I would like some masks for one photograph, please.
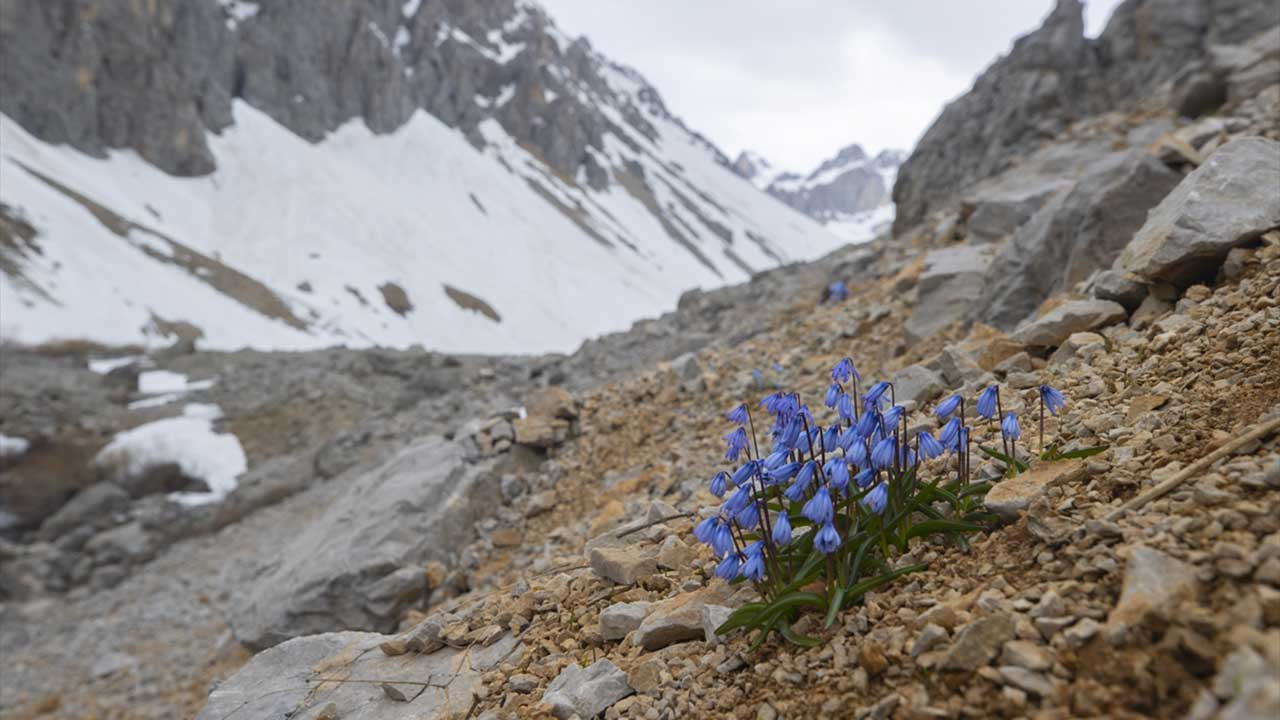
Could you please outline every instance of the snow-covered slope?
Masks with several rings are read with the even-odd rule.
[[[734,175],[722,153],[671,115],[640,75],[561,38],[531,4],[521,2],[495,32],[479,36],[454,29],[433,40],[438,50],[457,46],[474,65],[498,72],[520,54],[507,34],[542,32],[564,63],[546,61],[507,84],[487,83],[467,111],[491,114],[469,125],[444,121],[422,108],[390,132],[373,133],[368,118],[348,120],[313,144],[246,100],[233,100],[228,127],[205,137],[215,170],[198,178],[169,176],[132,149],[107,149],[102,158],[39,139],[7,115],[0,121],[0,336],[30,343],[78,337],[106,343],[168,344],[175,335],[198,335],[201,348],[306,348],[336,344],[405,346],[415,344],[450,352],[572,351],[584,338],[627,327],[636,319],[670,310],[683,290],[743,281],[754,271],[784,262],[817,257],[842,243],[834,234]],[[604,129],[588,143],[574,173],[547,159],[563,142],[537,133],[566,117],[581,119],[586,108]],[[512,116],[508,103],[529,102],[530,82],[539,85],[536,103],[575,103],[534,122],[528,133],[546,148],[516,137],[528,115]],[[233,29],[272,19],[261,13],[238,19]],[[393,50],[407,56],[412,49],[401,36]]]

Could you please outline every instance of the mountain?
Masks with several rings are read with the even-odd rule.
[[[81,338],[106,343],[162,344],[184,336],[210,348],[309,348],[336,344],[409,346],[461,352],[567,351],[583,340],[673,307],[679,292],[745,280],[761,269],[822,254],[841,243],[831,232],[735,177],[724,154],[671,113],[645,78],[560,32],[540,7],[524,0],[415,1],[160,2],[103,13],[72,1],[20,0],[0,9],[0,132],[6,152],[0,162],[0,298],[3,336],[28,342]]]
[[[823,224],[831,231],[850,242],[866,242],[883,230],[893,218],[893,207],[890,200],[890,191],[895,181],[897,170],[905,158],[905,152],[884,149],[872,159],[859,144],[852,144],[805,175],[778,169],[757,153],[744,150],[733,163],[733,170],[766,192]]]

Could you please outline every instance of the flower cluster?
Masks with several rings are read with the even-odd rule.
[[[761,448],[751,408],[742,403],[725,414],[734,427],[726,436],[726,460],[737,465],[732,471],[721,471],[711,479],[710,492],[723,501],[716,512],[695,525],[695,539],[711,547],[718,560],[715,574],[727,580],[753,582],[766,602],[745,607],[720,630],[753,625],[767,632],[774,627],[790,637],[786,624],[799,602],[791,599],[804,586],[821,579],[827,594],[802,593],[807,601],[828,610],[828,624],[840,608],[854,602],[871,587],[905,573],[903,568],[892,569],[890,545],[905,553],[909,539],[939,532],[960,536],[983,528],[992,518],[979,508],[986,485],[970,483],[971,428],[967,423],[965,401],[959,394],[944,399],[934,410],[937,428],[909,428],[906,408],[896,403],[892,383],[878,382],[861,392],[861,379],[852,361],[846,357],[833,366],[823,404],[835,418],[824,427],[796,393],[779,391],[765,396],[759,405],[772,421],[761,426],[766,442]],[[998,421],[1006,459],[1016,458],[1022,431],[1015,414],[1003,412],[998,386],[992,384],[978,395],[975,416]],[[1066,402],[1056,389],[1041,386],[1041,409],[1056,414]],[[940,503],[951,507],[948,517],[937,510]],[[928,470],[937,474],[929,483],[922,477]]]

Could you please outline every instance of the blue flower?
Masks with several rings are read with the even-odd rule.
[[[783,493],[783,497],[792,502],[798,502],[802,500],[808,489],[808,485],[802,483],[797,480],[790,485]]]
[[[842,393],[838,399],[837,404],[837,410],[839,415],[842,420],[847,421],[853,420],[855,415],[853,402],[851,396],[846,393]]]
[[[795,476],[801,469],[803,463],[797,461],[782,465],[770,472],[770,479],[775,484],[785,482]]]
[[[897,426],[905,412],[905,408],[900,405],[894,405],[883,413],[883,421],[887,431]]]
[[[722,521],[717,525],[711,544],[714,553],[718,556],[722,556],[733,548],[733,538],[731,529],[728,522]]]
[[[778,414],[778,409],[784,401],[785,395],[779,391],[765,396],[761,401],[760,406],[765,408],[767,412],[774,415]]]
[[[832,452],[839,447],[840,429],[838,425],[832,425],[827,428],[824,434],[822,442],[822,446],[824,450]]]
[[[837,550],[841,544],[841,540],[839,535],[831,523],[827,523],[819,530],[814,539],[814,547],[824,554],[829,555]]]
[[[1065,407],[1065,399],[1061,392],[1048,385],[1041,385],[1039,389],[1040,396],[1044,407],[1048,409],[1050,413],[1056,416],[1059,411]]]
[[[729,477],[726,472],[721,471],[714,476],[710,482],[710,491],[716,498],[723,498],[727,488],[727,484]]]
[[[891,435],[880,440],[873,448],[871,454],[871,461],[874,468],[881,470],[892,467],[897,449],[895,440]]]
[[[962,425],[960,417],[952,417],[944,426],[939,435],[940,444],[945,448],[953,451],[957,450],[956,441],[959,436]]]
[[[775,471],[781,466],[786,463],[790,455],[790,451],[786,449],[776,450],[766,457],[763,463],[765,468],[771,471]]]
[[[802,465],[797,475],[796,482],[803,485],[807,488],[811,482],[817,469],[817,465],[815,461],[809,460]]]
[[[792,530],[789,518],[785,509],[779,511],[773,525],[772,536],[773,541],[778,545],[786,545],[790,543],[792,535]]]
[[[868,409],[870,407],[864,404],[864,412],[855,426],[860,437],[865,438],[869,437],[879,423],[880,414],[877,411]]]
[[[738,576],[740,567],[740,559],[737,552],[729,552],[717,566],[715,573],[716,576],[726,580],[733,580]]]
[[[855,465],[862,466],[866,464],[868,458],[866,447],[860,439],[846,449],[846,458]]]
[[[846,357],[837,362],[831,371],[831,377],[833,381],[840,383],[847,383],[852,378],[858,378],[859,375],[851,359]]]
[[[751,501],[734,517],[743,532],[754,530],[759,522],[759,508],[757,502]]]
[[[821,525],[830,521],[834,513],[834,507],[826,486],[819,486],[818,490],[805,504],[802,509],[802,514],[816,525]]]
[[[739,484],[738,490],[722,505],[726,514],[731,516],[736,515],[742,511],[746,506],[752,502],[752,488],[748,485]]]
[[[742,576],[753,582],[759,582],[763,579],[765,570],[764,566],[763,553],[758,549],[754,552],[750,551],[752,547],[756,547],[757,543],[749,547],[746,553],[746,561],[742,564],[741,571]]]
[[[824,405],[829,408],[834,408],[842,392],[838,384],[833,383],[827,390],[824,401]]]
[[[744,485],[751,477],[755,475],[759,468],[759,463],[754,460],[750,460],[735,471],[732,477],[733,484],[740,487]]]
[[[795,449],[803,430],[803,422],[799,415],[794,415],[788,422],[782,434],[779,438],[775,449],[779,446],[791,449]]]
[[[834,457],[828,461],[825,467],[825,471],[830,481],[832,488],[841,493],[845,492],[850,481],[848,464],[845,458],[839,457]]]
[[[741,403],[726,413],[726,418],[732,422],[739,425],[745,425],[749,419],[747,407],[744,403]]]
[[[1004,436],[1012,440],[1016,440],[1020,438],[1021,434],[1021,430],[1014,412],[1009,412],[1001,423],[1001,430]]]
[[[887,504],[887,485],[883,482],[879,484],[862,499],[862,504],[867,507],[873,512],[877,514],[882,514]]]
[[[830,302],[841,302],[847,299],[849,295],[848,289],[843,281],[836,281],[829,284],[827,291],[827,300]]]
[[[995,417],[997,413],[998,403],[998,388],[995,384],[991,384],[982,391],[977,402],[976,411],[979,416],[990,419]]]
[[[724,436],[727,446],[725,457],[727,461],[732,462],[736,461],[740,453],[748,447],[748,437],[744,428],[740,426]]]
[[[844,430],[837,439],[837,447],[845,450],[846,452],[860,440],[856,424]]]
[[[961,395],[953,395],[939,404],[935,411],[935,413],[940,420],[944,420],[958,409],[962,401]]]
[[[875,473],[873,469],[868,467],[858,472],[854,479],[856,484],[859,489],[865,489],[873,481]]]
[[[884,394],[890,387],[890,383],[886,381],[880,381],[875,384],[865,393],[863,403],[865,407],[872,407],[877,405]]]
[[[720,520],[717,516],[711,516],[701,521],[694,527],[693,534],[698,541],[704,544],[710,545],[718,528]]]
[[[928,432],[921,432],[918,436],[919,455],[926,460],[936,457],[941,456],[945,451],[944,447]]]

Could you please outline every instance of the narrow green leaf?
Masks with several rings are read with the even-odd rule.
[[[1103,446],[1097,446],[1078,449],[1061,453],[1058,457],[1061,459],[1078,459],[1090,457],[1105,451],[1110,447],[1105,445]]]
[[[788,623],[782,622],[777,627],[778,630],[786,639],[794,644],[805,647],[815,647],[823,642],[819,639],[801,635],[792,630]]]
[[[733,612],[725,622],[715,630],[717,634],[722,635],[741,627],[745,627],[757,618],[759,614],[767,609],[767,604],[762,602],[754,602],[745,604]]]
[[[907,534],[909,538],[919,537],[941,532],[976,532],[984,529],[982,525],[956,520],[940,519],[931,519],[920,523],[912,527]]]

